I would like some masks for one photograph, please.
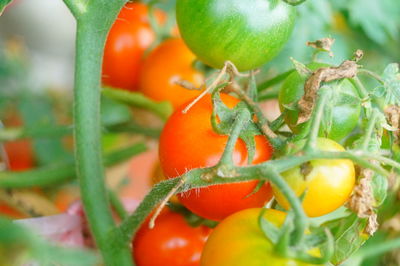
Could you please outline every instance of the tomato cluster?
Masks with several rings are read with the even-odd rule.
[[[155,47],[152,46],[157,42],[155,33],[151,26],[149,16],[153,15],[160,25],[163,25],[166,19],[166,15],[163,11],[156,9],[151,15],[150,10],[144,3],[128,3],[124,6],[109,33],[104,51],[102,79],[103,85],[130,91],[137,91],[157,101],[169,101],[175,108],[192,98],[200,93],[201,86],[204,82],[204,78],[203,74],[194,68],[193,64],[196,58],[174,31],[171,32],[171,38],[164,41]],[[180,81],[192,82],[199,89],[195,90],[187,90],[176,84]]]
[[[108,37],[104,55],[103,74],[103,84],[117,88],[139,92],[156,101],[169,101],[176,110],[168,119],[161,133],[159,144],[159,157],[162,173],[158,171],[155,183],[180,176],[192,169],[210,167],[218,164],[224,152],[229,136],[215,131],[211,119],[214,109],[211,95],[205,95],[187,110],[188,105],[199,95],[205,83],[205,74],[193,66],[197,58],[211,67],[222,68],[227,61],[231,61],[239,71],[252,70],[266,63],[280,51],[290,35],[295,19],[295,8],[281,1],[259,0],[252,4],[239,0],[208,0],[204,1],[178,0],[176,6],[177,22],[182,39],[175,36],[155,45],[155,35],[148,20],[149,10],[144,4],[129,3],[123,8]],[[173,199],[174,204],[179,203],[199,217],[221,222],[205,242],[211,230],[205,226],[191,227],[182,215],[166,209],[158,218],[154,229],[149,229],[147,220],[133,239],[134,260],[139,265],[264,265],[267,260],[269,265],[310,265],[294,259],[288,259],[275,253],[272,242],[262,231],[257,222],[259,212],[274,196],[276,203],[285,209],[290,209],[290,204],[277,186],[254,181],[209,186],[180,193]],[[304,212],[311,217],[321,216],[333,211],[343,205],[349,197],[355,184],[355,169],[351,160],[313,160],[304,165],[295,167],[282,173],[282,177],[298,197],[302,196]],[[329,122],[323,121],[321,126],[317,145],[322,151],[344,151],[343,147],[335,141],[341,141],[357,126],[360,109],[357,92],[349,80],[345,79],[330,85],[338,87],[338,96],[334,99]],[[295,135],[307,130],[308,123],[297,125],[299,110],[296,104],[303,95],[306,78],[295,70],[283,83],[279,95],[280,107],[286,123]],[[234,165],[243,166],[264,163],[272,158],[274,150],[266,137],[260,133],[253,136],[255,152],[250,161],[247,143],[240,138],[236,141],[232,156]],[[281,226],[286,216],[285,212],[269,209],[264,217],[277,226]],[[232,111],[241,100],[229,94],[221,93],[222,103]],[[291,148],[285,155],[296,154],[303,149],[304,140],[287,145]],[[161,26],[165,20],[166,15],[157,9],[153,15]],[[306,66],[312,71],[329,65],[314,62]],[[184,81],[197,90],[189,90],[177,84]],[[283,154],[280,149],[275,156]]]

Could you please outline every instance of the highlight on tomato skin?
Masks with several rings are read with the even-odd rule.
[[[140,80],[140,87],[139,91],[145,95],[157,101],[169,101],[175,109],[184,103],[201,93],[200,89],[205,80],[204,75],[193,67],[193,64],[196,59],[195,55],[188,49],[182,39],[178,38],[172,38],[163,42],[154,49],[146,58],[141,69]],[[190,90],[175,83],[178,81],[184,81],[189,82],[199,89]]]
[[[102,79],[103,85],[135,92],[138,88],[140,71],[146,49],[152,45],[156,38],[155,33],[151,27],[149,20],[149,10],[148,6],[142,3],[134,2],[128,2],[122,9],[111,29],[108,35],[104,51],[102,71]],[[154,14],[158,23],[162,23],[166,20],[166,15],[163,11],[156,9]]]
[[[182,266],[198,266],[200,261],[201,254],[205,243],[212,229],[202,225],[196,227],[192,227],[187,223],[185,219],[181,214],[173,212],[165,208],[162,213],[156,218],[154,229],[149,229],[148,224],[149,219],[143,224],[132,241],[133,249],[133,258],[138,266],[163,266],[167,265]]]
[[[160,137],[159,150],[160,161],[164,174],[169,179],[183,174],[190,169],[201,167],[209,167],[217,164],[225,148],[228,136],[219,135],[213,130],[210,119],[212,112],[211,95],[206,95],[185,114],[181,111],[188,104],[184,104],[174,112],[167,122]],[[183,205],[196,214],[207,219],[218,221],[235,212],[252,207],[261,207],[272,198],[270,183],[263,184],[258,191],[254,193],[259,181],[253,181],[210,186],[206,188],[192,190],[177,195]],[[264,136],[255,136],[256,150],[252,164],[260,163],[270,159],[272,155],[272,147]],[[235,165],[247,165],[247,149],[245,144],[240,138],[236,143],[233,155]],[[233,108],[240,100],[226,94],[221,94],[221,98],[228,107]]]

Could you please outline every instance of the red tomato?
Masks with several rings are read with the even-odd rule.
[[[35,163],[33,147],[32,146],[32,142],[26,139],[19,140],[3,143],[5,151],[7,155],[9,165],[9,170],[14,171],[21,171],[29,169],[34,167]],[[15,111],[6,114],[3,121],[6,127],[19,127],[23,126],[23,122],[19,114]]]
[[[175,38],[177,39],[170,39],[162,43],[154,50],[147,57],[141,70],[140,85],[140,91],[147,96],[157,101],[169,101],[176,108],[196,96],[200,94],[201,90],[189,90],[175,84],[175,81],[180,80],[189,81],[197,87],[200,87],[204,82],[204,77],[202,73],[193,68],[193,63],[196,58],[194,54],[187,48],[182,39]]]
[[[143,224],[137,233],[133,241],[133,255],[137,266],[163,266],[167,265],[180,266],[195,266],[200,265],[200,259],[203,247],[212,229],[205,226],[193,227],[189,226],[182,215],[169,211],[164,211],[159,216],[156,221],[154,229],[149,229],[147,222]]]
[[[122,9],[111,29],[108,36],[105,47],[103,61],[103,72],[102,76],[103,84],[109,86],[132,91],[137,90],[140,68],[145,50],[151,46],[155,39],[155,34],[150,25],[148,15],[149,11],[147,5],[140,3],[134,3],[128,2]],[[165,19],[165,14],[161,11],[157,10],[155,14],[157,19],[161,22]]]
[[[26,140],[20,140],[16,141],[8,142],[4,143],[4,147],[8,157],[9,167],[10,171],[21,171],[29,169],[34,167],[35,162],[34,161],[33,151],[32,146],[30,141]]]
[[[228,136],[219,135],[213,131],[210,119],[212,112],[211,96],[208,95],[203,98],[184,115],[181,111],[186,105],[176,110],[167,122],[160,137],[159,152],[161,166],[166,177],[171,178],[181,175],[192,168],[207,167],[215,165],[219,160],[224,150]],[[221,220],[231,214],[244,209],[263,206],[272,196],[270,185],[267,183],[261,187],[259,191],[249,196],[257,186],[258,181],[254,181],[230,184],[216,185],[205,188],[193,190],[178,195],[181,202],[190,210],[200,216],[213,220]],[[256,153],[252,163],[256,164],[270,159],[272,152],[272,148],[268,141],[262,136],[256,136]],[[235,164],[240,165],[247,165],[247,151],[245,143],[240,138],[236,144],[233,156]],[[225,94],[221,94],[222,101],[230,107],[234,107],[239,101],[235,98]]]

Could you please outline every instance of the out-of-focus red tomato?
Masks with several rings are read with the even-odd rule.
[[[0,215],[6,216],[6,217],[14,219],[19,219],[26,218],[26,215],[23,214],[11,207],[2,202],[0,202]]]
[[[9,170],[14,171],[21,171],[33,168],[35,163],[33,154],[33,150],[31,142],[27,140],[19,140],[17,141],[8,142],[4,143],[4,147],[7,155],[8,156]]]
[[[104,52],[102,81],[104,85],[131,91],[137,90],[140,69],[145,51],[154,42],[156,37],[154,32],[151,27],[149,20],[149,9],[145,4],[139,3],[134,3],[128,2],[122,9],[118,17],[110,30],[106,43]],[[166,14],[159,10],[155,10],[156,19],[160,22],[165,22]]]

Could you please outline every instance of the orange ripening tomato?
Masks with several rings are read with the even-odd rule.
[[[202,253],[201,262],[201,266],[258,266],[262,265],[271,266],[310,266],[315,265],[288,258],[286,258],[277,252],[275,246],[265,234],[259,225],[258,221],[261,209],[253,208],[235,213],[222,221],[213,231],[207,241]],[[263,217],[276,226],[280,227],[284,222],[287,213],[272,209],[267,209]],[[316,248],[312,248],[308,253],[313,256],[320,257],[320,251]]]
[[[196,266],[200,265],[200,259],[203,247],[212,229],[202,225],[197,227],[193,227],[189,226],[182,215],[165,209],[157,218],[154,229],[150,229],[147,222],[143,224],[137,233],[133,241],[133,255],[136,265],[141,266],[162,266],[166,265],[181,266]]]
[[[215,166],[221,157],[229,136],[220,135],[214,132],[210,119],[212,112],[211,95],[206,95],[185,114],[181,112],[185,105],[176,110],[167,122],[160,137],[159,154],[161,166],[166,177],[171,178],[181,175],[194,168]],[[213,220],[221,220],[231,214],[244,209],[255,207],[261,207],[272,198],[272,192],[269,183],[265,183],[257,192],[253,193],[258,184],[257,180],[252,181],[211,186],[193,190],[177,195],[183,205],[196,214],[205,218]],[[270,159],[272,152],[272,147],[264,136],[255,136],[256,152],[252,163],[256,164]],[[240,138],[236,144],[233,155],[234,164],[243,166],[247,164],[247,150],[244,142]],[[240,100],[226,94],[221,94],[221,100],[232,109]]]
[[[156,36],[150,25],[149,18],[149,9],[145,4],[139,3],[132,3],[128,2],[122,9],[118,17],[109,32],[104,51],[102,80],[104,85],[131,91],[137,90],[139,79],[139,74],[145,50],[150,47],[155,40]],[[160,22],[166,21],[166,14],[159,10],[155,10],[156,19]]]
[[[140,91],[147,96],[157,101],[169,101],[176,108],[191,99],[200,94],[201,90],[190,90],[182,87],[182,86],[175,84],[176,81],[183,80],[190,82],[198,88],[204,83],[204,77],[202,73],[198,71],[193,67],[193,63],[196,58],[194,54],[188,49],[182,39],[177,38],[167,40],[162,43],[154,50],[147,57],[141,70],[140,81]]]

